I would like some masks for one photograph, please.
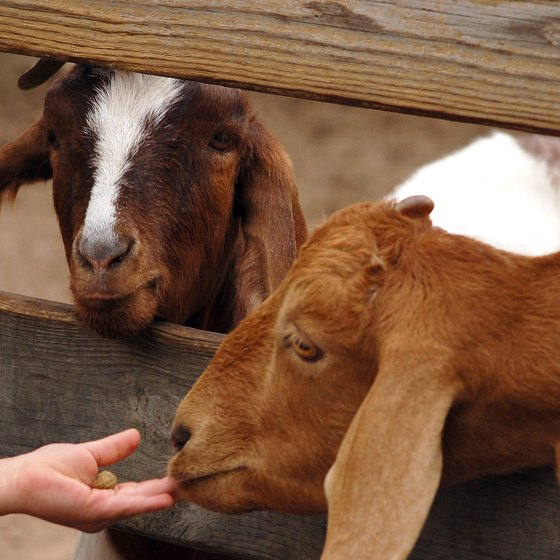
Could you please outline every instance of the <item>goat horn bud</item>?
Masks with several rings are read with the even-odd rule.
[[[47,81],[52,76],[65,64],[65,62],[51,59],[46,59],[42,58],[31,68],[21,75],[18,81],[18,87],[23,90],[27,90],[32,89],[41,85]]]
[[[415,196],[411,196],[404,199],[397,203],[396,210],[400,213],[410,218],[425,218],[430,214],[434,207],[434,202],[429,197],[422,195],[417,195]]]

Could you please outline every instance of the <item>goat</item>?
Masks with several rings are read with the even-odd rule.
[[[434,224],[450,232],[469,236],[508,251],[535,256],[560,250],[560,141],[554,138],[535,135],[526,135],[516,138],[508,134],[495,131],[491,135],[477,139],[469,145],[449,155],[422,167],[389,194],[389,198],[401,199],[421,193],[430,197],[436,203],[431,218]]]
[[[411,550],[423,524],[438,486],[490,474],[506,473],[528,467],[554,464],[560,435],[560,253],[536,257],[516,255],[433,226],[429,217],[434,203],[420,195],[397,202],[362,203],[338,212],[313,234],[277,291],[225,339],[211,363],[178,407],[172,435],[176,451],[167,471],[179,482],[183,497],[215,511],[234,512],[264,509],[300,513],[329,513],[324,559],[363,558],[405,558]]]
[[[156,318],[225,333],[264,299],[285,275],[307,233],[290,162],[286,153],[257,120],[244,94],[237,90],[187,81],[77,65],[68,75],[56,80],[47,92],[43,114],[35,124],[0,150],[0,196],[14,199],[21,185],[52,178],[54,203],[70,271],[70,285],[78,319],[101,334],[116,336],[138,333]],[[43,82],[62,65],[42,60],[19,81],[25,89]]]
[[[66,252],[76,315],[82,322],[104,335],[118,336],[138,333],[156,318],[226,333],[268,296],[286,273],[307,233],[289,157],[255,117],[245,95],[238,90],[186,81],[77,65],[68,75],[55,81],[48,90],[41,119],[0,151],[0,195],[14,199],[21,185],[52,178],[54,203]],[[168,558],[170,546],[159,542],[148,547],[134,536],[109,534],[82,537],[76,559],[137,557],[140,546],[144,557]],[[45,82],[63,63],[42,60],[19,80],[25,90]],[[182,558],[207,558],[206,554],[182,551]]]

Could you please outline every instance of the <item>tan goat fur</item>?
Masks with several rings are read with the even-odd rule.
[[[208,368],[182,402],[175,418],[174,437],[177,450],[168,470],[181,484],[184,497],[211,509],[227,512],[268,509],[300,513],[326,512],[328,497],[329,526],[324,558],[405,558],[412,548],[440,483],[447,484],[475,477],[553,463],[560,426],[560,254],[538,257],[518,256],[432,226],[429,216],[433,203],[425,197],[413,197],[400,202],[362,203],[338,212],[313,234],[279,289],[227,337]],[[331,466],[325,490],[322,485]]]

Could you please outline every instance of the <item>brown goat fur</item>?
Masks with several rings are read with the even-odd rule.
[[[281,146],[259,122],[244,94],[238,90],[186,81],[156,78],[78,65],[66,76],[55,81],[48,90],[42,117],[18,138],[0,150],[0,199],[14,199],[21,185],[52,178],[54,204],[67,257],[75,311],[81,321],[101,334],[117,336],[137,333],[157,318],[226,333],[262,302],[283,279],[307,234],[290,160]],[[154,82],[164,92],[175,91],[169,102],[157,108],[164,116],[148,111],[136,118],[115,110],[109,120],[109,133],[116,136],[137,127],[142,131],[115,181],[119,192],[116,207],[116,229],[111,235],[127,250],[105,258],[102,243],[86,237],[84,226],[95,187],[101,141],[99,130],[89,122],[97,106],[107,102],[113,82],[123,83],[117,97],[137,108],[154,94]],[[135,535],[119,534],[111,540],[90,536],[87,547],[80,545],[79,559],[99,558],[101,546],[109,545],[120,558],[137,558],[139,546],[147,556],[148,548]],[[61,64],[42,60],[19,81],[24,90],[40,84],[60,68]],[[151,542],[149,558],[169,558],[169,546]],[[215,558],[176,547],[173,558]],[[110,158],[119,146],[117,142],[108,150]]]
[[[258,121],[242,91],[187,81],[153,77],[77,65],[73,71],[54,82],[47,92],[43,114],[37,123],[0,151],[0,196],[14,199],[22,184],[52,178],[54,202],[70,271],[70,283],[77,315],[86,324],[104,335],[135,334],[156,318],[226,333],[270,294],[284,276],[306,236],[306,226],[299,203],[292,167],[287,154]],[[112,230],[92,209],[94,198],[107,201],[93,191],[114,189]],[[29,75],[23,85],[33,87],[58,68],[54,66]],[[91,213],[96,221],[91,234],[85,224]],[[119,156],[120,145],[130,141],[130,149]]]
[[[560,438],[560,254],[529,258],[508,253],[465,237],[450,234],[430,224],[430,199],[414,197],[401,202],[364,203],[339,211],[313,234],[278,290],[225,339],[212,362],[180,405],[175,419],[174,440],[177,450],[168,472],[179,481],[185,498],[217,511],[234,512],[263,508],[305,514],[326,511],[328,497],[329,526],[324,558],[404,558],[412,548],[439,484],[554,463],[556,445]],[[325,493],[323,483],[331,465]]]

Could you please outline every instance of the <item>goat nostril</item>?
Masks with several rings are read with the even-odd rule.
[[[77,248],[77,252],[81,265],[98,272],[119,266],[130,254],[134,245],[134,240],[125,240],[117,239],[105,242],[92,242],[82,238],[79,243]]]
[[[183,426],[180,425],[173,428],[171,435],[171,440],[174,448],[177,453],[181,451],[189,440],[191,436],[191,434],[189,430]]]

